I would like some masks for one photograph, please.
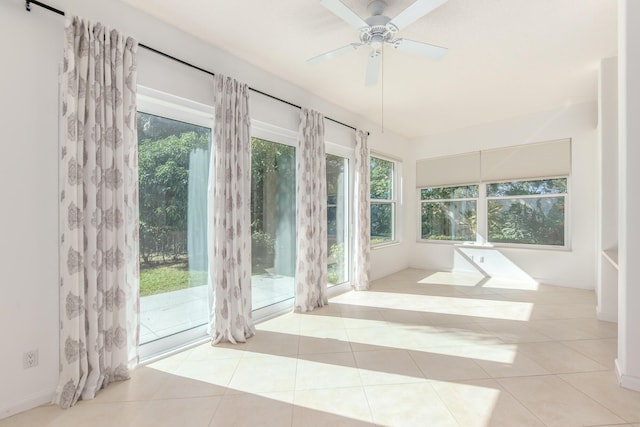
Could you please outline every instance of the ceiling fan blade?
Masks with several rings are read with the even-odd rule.
[[[396,31],[403,29],[443,4],[449,0],[416,0],[415,2],[391,20],[387,25],[388,27],[395,28]]]
[[[307,63],[312,64],[316,64],[324,61],[341,55],[349,52],[357,50],[363,43],[352,43],[350,44],[330,51],[311,58],[306,61]]]
[[[440,59],[448,52],[447,48],[412,40],[402,39],[397,39],[389,43],[394,47],[392,48],[408,53],[428,57],[434,59]]]
[[[321,4],[340,18],[356,29],[360,30],[369,26],[366,22],[347,6],[339,0],[322,0]]]
[[[366,73],[365,84],[367,86],[374,86],[377,82],[380,69],[382,55],[379,51],[373,50],[369,56]]]

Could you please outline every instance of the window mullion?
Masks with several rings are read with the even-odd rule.
[[[488,240],[488,213],[487,190],[487,186],[485,183],[481,183],[479,186],[477,217],[477,225],[476,244],[485,244]]]

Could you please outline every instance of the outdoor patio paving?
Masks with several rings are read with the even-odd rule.
[[[199,286],[140,298],[140,343],[144,344],[188,329],[206,324],[208,320],[208,293],[207,286]],[[267,306],[293,297],[294,278],[286,276],[275,276],[267,274],[252,276],[252,304],[253,310]]]

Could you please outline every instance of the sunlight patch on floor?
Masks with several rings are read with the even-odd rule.
[[[479,317],[490,319],[496,319],[526,321],[530,319],[534,304],[529,302],[522,302],[446,296],[406,294],[395,292],[376,292],[369,295],[359,294],[352,298],[344,297],[337,301],[345,303],[381,309],[401,310],[452,315],[458,316]]]

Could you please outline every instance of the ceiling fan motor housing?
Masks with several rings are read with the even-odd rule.
[[[362,29],[360,35],[360,41],[364,44],[370,45],[375,49],[380,49],[385,42],[390,42],[395,32],[391,30],[392,25],[388,25],[391,19],[389,17],[382,15],[374,15],[365,20],[369,27]]]

